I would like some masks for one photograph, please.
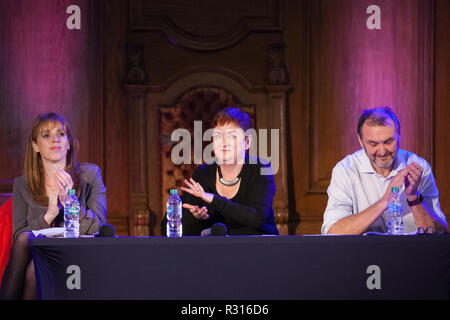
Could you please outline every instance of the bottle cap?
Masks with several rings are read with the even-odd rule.
[[[68,195],[75,195],[75,189],[69,189],[68,191]]]
[[[178,190],[176,189],[170,189],[170,195],[177,195],[178,194]]]
[[[392,187],[391,192],[395,193],[399,193],[399,187]]]

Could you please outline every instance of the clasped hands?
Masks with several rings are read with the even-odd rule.
[[[181,187],[181,190],[201,199],[207,203],[211,203],[213,199],[213,194],[204,191],[203,187],[197,182],[190,178],[189,181],[184,179],[184,182],[187,187]],[[204,220],[209,218],[208,211],[206,206],[199,208],[196,204],[195,206],[190,204],[184,203],[183,207],[188,209],[193,215],[196,219]]]
[[[422,177],[423,171],[424,169],[414,162],[410,163],[407,167],[402,170],[392,179],[384,196],[383,195],[383,200],[385,200],[387,205],[387,200],[391,192],[392,187],[397,187],[401,188],[402,185],[405,184],[405,194],[409,202],[410,201],[414,201],[417,197],[417,190],[420,184]]]
[[[72,178],[70,174],[63,170],[58,170],[55,174],[54,180],[56,180],[56,187],[52,188],[49,193],[49,211],[53,213],[53,215],[58,214],[61,206],[63,206],[69,190],[73,188],[73,182]]]

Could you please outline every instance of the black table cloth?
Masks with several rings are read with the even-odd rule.
[[[30,245],[35,263],[38,287],[38,296],[42,299],[129,299],[238,300],[242,299],[263,300],[294,299],[448,299],[450,288],[450,235],[418,235],[414,236],[247,236],[225,237],[188,237],[176,238],[154,237],[84,238],[73,239],[53,238],[31,238]],[[73,287],[77,280],[79,287]]]

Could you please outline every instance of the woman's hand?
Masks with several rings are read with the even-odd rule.
[[[48,225],[52,225],[51,224],[57,216],[59,214],[60,206],[58,203],[58,199],[59,189],[55,189],[50,192],[48,196],[49,198],[48,209],[44,216],[45,221]]]
[[[184,205],[183,203],[183,207],[188,209],[193,215],[196,218],[202,220],[208,219],[209,217],[208,213],[207,215],[208,210],[205,206],[201,208],[200,207],[189,204],[185,203]]]
[[[73,188],[73,182],[71,177],[70,174],[63,170],[57,170],[56,175],[57,185],[59,190],[58,199],[59,197],[59,202],[63,205],[68,194],[68,190]]]
[[[185,183],[187,187],[181,187],[181,191],[182,190],[191,194],[192,195],[201,199],[207,203],[211,203],[213,199],[213,194],[205,192],[202,186],[197,182],[195,182],[191,177],[190,180],[184,180],[184,184]]]
[[[212,203],[213,195],[204,191],[203,187],[197,182],[190,178],[189,182],[188,180],[183,180],[187,187],[181,187],[182,190],[189,193],[194,196],[199,198],[208,203]],[[208,213],[208,209],[204,206],[200,209],[198,206],[185,203],[183,207],[188,209],[192,213],[194,217],[201,220],[208,219],[209,217]]]

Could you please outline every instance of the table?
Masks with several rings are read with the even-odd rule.
[[[84,238],[73,239],[53,238],[31,238],[30,243],[37,277],[38,295],[41,299],[135,299],[234,300],[249,299],[258,300],[301,299],[450,299],[450,235],[417,235],[413,236],[252,236],[218,237],[188,237],[176,238],[154,237]]]

